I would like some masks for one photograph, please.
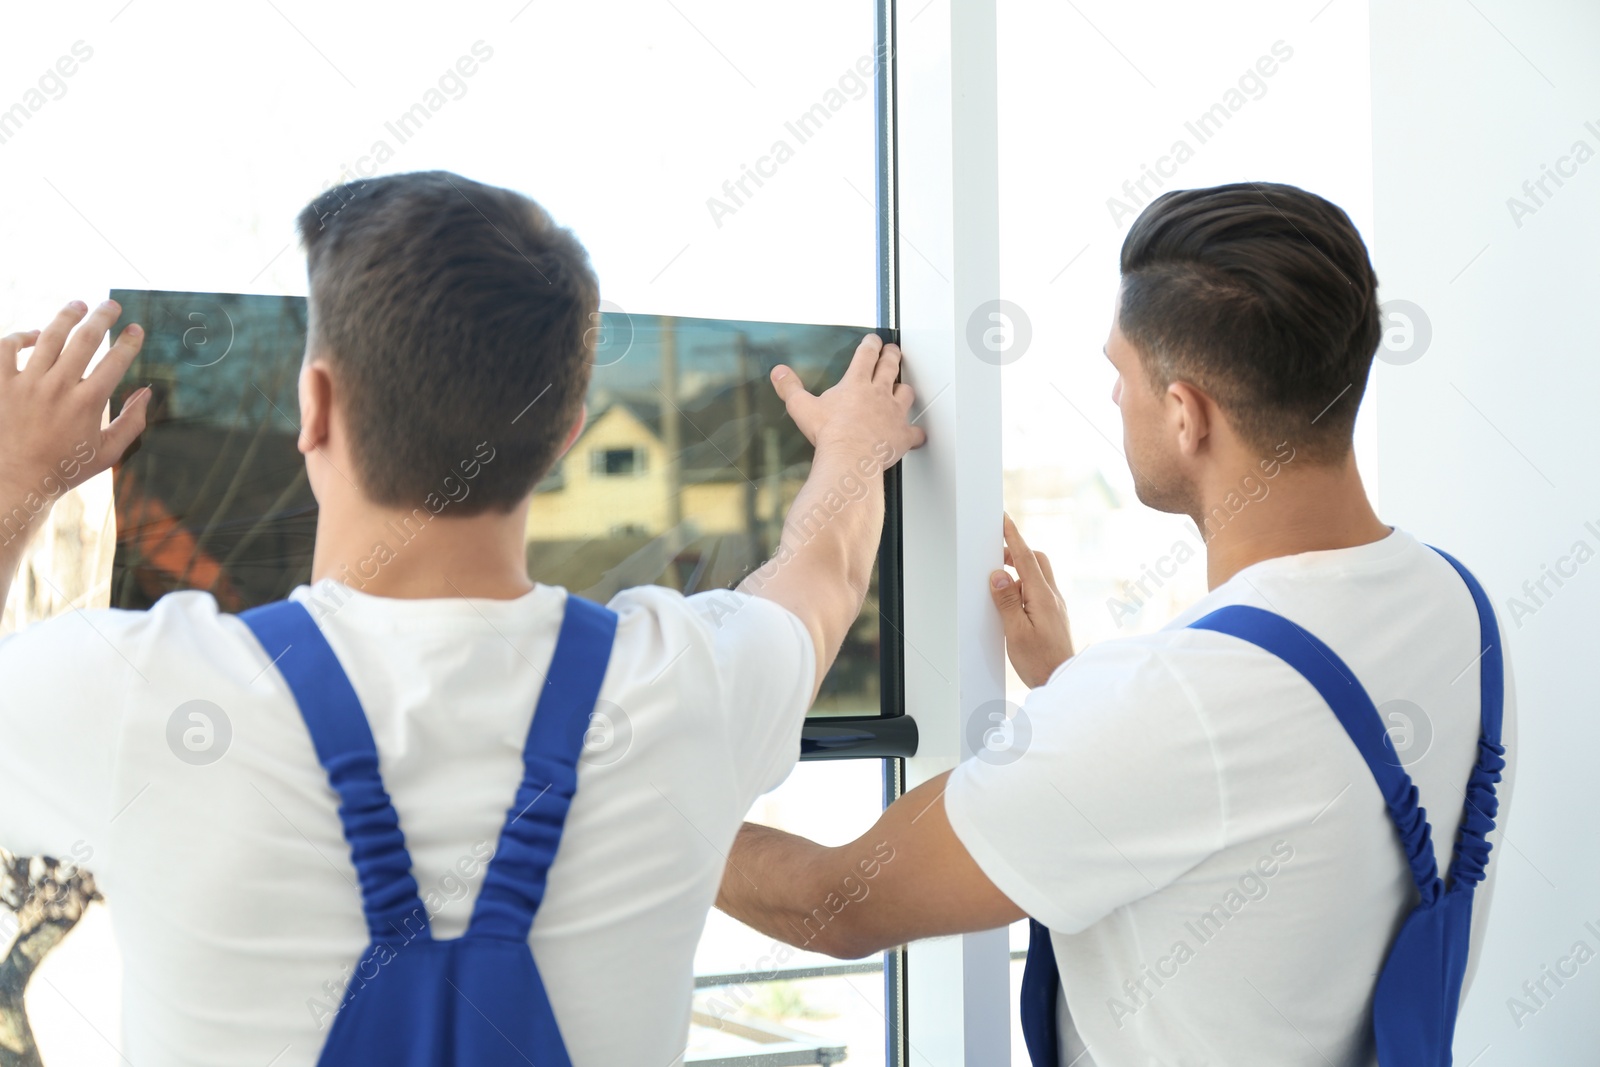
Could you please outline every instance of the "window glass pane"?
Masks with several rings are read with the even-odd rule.
[[[589,396],[589,422],[582,436],[533,499],[528,526],[530,571],[540,579],[603,601],[622,588],[650,582],[692,592],[735,585],[774,554],[788,509],[809,472],[811,448],[791,422],[767,380],[773,366],[788,364],[814,389],[837,380],[865,329],[611,313],[603,314]],[[881,631],[875,575],[864,611],[848,637],[815,707],[819,714],[875,714],[880,708],[878,645]],[[837,486],[842,499],[858,498],[866,486],[854,479]],[[801,517],[804,531],[820,529],[831,517],[820,513]]]
[[[605,298],[630,311],[814,322],[871,323],[876,305],[872,79],[873,5],[869,0],[821,0],[778,7],[727,0],[615,0],[602,4],[394,2],[376,19],[364,5],[291,0],[242,5],[176,1],[110,5],[94,17],[76,5],[34,5],[7,11],[7,42],[16,55],[38,57],[13,71],[7,107],[61,56],[90,55],[38,97],[42,106],[2,130],[8,155],[25,152],[30,164],[0,171],[4,203],[28,207],[0,214],[3,247],[28,250],[26,271],[7,278],[4,331],[32,326],[69,297],[131,287],[305,294],[304,266],[291,227],[297,211],[323,188],[358,177],[440,168],[528,193],[577,234],[593,255]],[[108,144],[131,154],[129,164],[107,170]],[[105,137],[83,136],[96,123],[106,123]]]
[[[803,949],[792,949],[714,910],[709,918],[696,958],[697,992],[688,1064],[717,1055],[751,1055],[790,1047],[842,1050],[852,1067],[884,1067],[885,1038],[883,955],[847,962]],[[845,844],[870,830],[882,807],[883,763],[879,760],[802,763],[781,787],[761,798],[749,818],[831,845]],[[871,891],[870,879],[839,887],[839,899],[861,898]],[[825,902],[818,901],[817,923],[827,921]],[[776,1060],[770,1062],[842,1062],[843,1055],[831,1060]]]
[[[786,363],[814,390],[838,380],[863,332],[861,328],[638,316],[613,311],[601,317],[584,433],[535,491],[526,527],[530,575],[602,603],[631,585],[660,584],[688,592],[734,586],[775,553],[786,513],[809,472],[811,449],[766,381],[773,366]],[[303,298],[117,290],[123,321],[144,323],[148,337],[121,390],[126,394],[148,382],[156,391],[141,446],[116,472],[117,551],[112,572],[114,606],[141,609],[175,588],[212,591],[225,611],[237,611],[281,596],[310,577],[316,510],[295,443],[296,381],[304,347],[305,305]],[[864,611],[848,635],[815,709],[821,714],[878,713],[880,618],[875,575]],[[419,532],[407,526],[336,578],[358,589]],[[469,476],[452,472],[412,510],[419,527],[472,489]],[[836,486],[840,499],[858,499],[869,487],[850,478]],[[819,530],[832,520],[826,510],[801,517],[803,532]]]

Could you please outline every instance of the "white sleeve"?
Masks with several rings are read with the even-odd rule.
[[[1224,793],[1209,730],[1189,688],[1174,674],[1160,650],[1134,641],[1110,641],[1080,653],[1030,696],[1012,718],[1010,745],[990,747],[957,767],[949,781],[944,803],[953,829],[986,876],[1020,908],[1055,931],[1076,934],[1120,907],[1165,887],[1223,845]]]
[[[687,598],[689,603],[714,629],[715,658],[723,683],[724,711],[747,806],[782,783],[798,763],[801,731],[815,684],[815,652],[809,631],[799,618],[773,601],[739,592],[712,591]]]
[[[129,696],[141,682],[124,650],[119,648],[131,617],[142,614],[111,610],[74,611],[30,626],[0,640],[0,821],[0,847],[16,854],[75,858],[87,842],[98,851],[109,824],[116,754],[124,709]]]
[[[679,692],[715,694],[708,708],[699,709],[713,715],[716,727],[726,740],[742,811],[749,809],[757,797],[781,784],[798,761],[800,734],[815,682],[815,654],[809,632],[798,618],[775,602],[734,591],[717,589],[685,598],[672,590],[642,586],[619,593],[609,605],[625,617],[642,608],[655,619],[664,643],[652,656],[666,665],[659,669],[711,676],[686,678]],[[633,668],[652,669],[643,660]]]

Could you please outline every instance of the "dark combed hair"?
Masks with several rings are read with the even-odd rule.
[[[1349,453],[1357,410],[1382,333],[1376,279],[1363,240],[1345,212],[1327,200],[1293,186],[1253,182],[1166,193],[1152,202],[1135,221],[1122,246],[1119,327],[1137,349],[1157,390],[1177,380],[1189,381],[1212,396],[1247,443],[1268,450],[1285,440],[1313,462],[1337,462]]]
[[[312,350],[326,357],[348,420],[358,483],[373,503],[416,508],[464,470],[474,470],[469,493],[450,509],[457,516],[509,510],[528,495],[554,462],[586,393],[590,369],[589,331],[598,306],[598,284],[584,247],[537,204],[517,193],[435,170],[359,180],[326,191],[300,213],[297,226],[308,257]],[[493,461],[480,464],[487,443]]]

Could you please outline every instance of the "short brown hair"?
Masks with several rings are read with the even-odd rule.
[[[1360,234],[1344,211],[1319,196],[1289,185],[1251,182],[1165,193],[1143,211],[1124,240],[1119,329],[1140,351],[1142,361],[1158,391],[1176,380],[1187,380],[1210,393],[1246,441],[1265,450],[1287,440],[1314,462],[1336,462],[1349,453],[1357,410],[1382,333],[1376,277]]]
[[[357,479],[375,504],[417,507],[440,490],[441,481],[483,458],[482,444],[492,447],[492,462],[476,464],[469,494],[451,509],[460,516],[513,508],[553,465],[588,386],[591,318],[598,308],[598,284],[583,246],[528,197],[437,170],[359,180],[329,190],[301,211],[297,226],[309,260],[311,342],[325,353],[349,421]]]

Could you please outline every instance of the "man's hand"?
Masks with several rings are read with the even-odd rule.
[[[84,303],[74,300],[44,329],[0,337],[0,505],[8,512],[31,494],[48,502],[117,462],[143,429],[150,391],[142,388],[127,399],[120,414],[107,425],[101,426],[110,396],[142,345],[143,333],[138,325],[129,325],[90,376],[84,374],[106,332],[122,311],[114,301],[106,301],[87,315]],[[33,350],[22,370],[17,369],[17,354],[30,346]]]
[[[898,345],[885,345],[876,333],[864,337],[839,383],[817,396],[808,392],[792,369],[783,365],[774,368],[770,379],[796,425],[817,450],[841,448],[852,458],[875,458],[879,473],[899,460],[908,451],[925,443],[925,431],[908,423],[907,416],[915,396],[910,385],[896,382],[903,357]]]
[[[1002,619],[1008,656],[1020,679],[1031,688],[1044,684],[1055,670],[1074,654],[1064,600],[1059,593],[1050,562],[1044,553],[1030,550],[1010,517],[1004,516],[1005,563],[1018,571],[1016,581],[1003,569],[992,573],[990,583],[992,596]]]
[[[908,420],[913,394],[911,386],[896,382],[901,364],[901,350],[870,334],[862,340],[840,382],[820,395],[809,394],[792,369],[781,365],[772,371],[772,383],[798,428],[816,448],[810,474],[789,509],[775,555],[740,584],[743,591],[776,602],[800,619],[812,637],[816,668],[814,696],[860,612],[880,543],[884,508],[883,473],[911,449],[923,445],[926,433]]]
[[[120,306],[108,300],[87,316],[85,304],[75,301],[67,305],[45,329],[0,337],[0,607],[4,604],[29,535],[58,497],[118,461],[144,428],[150,392],[147,388],[130,395],[117,418],[101,426],[110,395],[142,345],[143,332],[137,325],[127,327],[92,374],[83,376],[107,330],[120,314]],[[23,369],[17,370],[18,353],[30,346],[34,350]]]

